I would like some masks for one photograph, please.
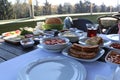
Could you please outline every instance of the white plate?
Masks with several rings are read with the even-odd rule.
[[[41,60],[36,61],[31,63],[21,70],[18,76],[18,80],[86,80],[86,70],[84,66],[79,62],[68,58],[58,57],[53,57],[55,58],[51,57],[53,58],[49,58]]]
[[[114,41],[119,41],[119,35],[117,34],[110,34],[105,36],[107,37],[107,38]]]
[[[79,42],[80,44],[85,45],[86,45],[85,41],[89,38],[82,38],[84,39],[80,39]],[[103,39],[104,44],[102,45],[105,46],[106,46],[110,44],[112,42],[109,40],[105,40]]]
[[[68,57],[73,58],[77,60],[83,61],[86,62],[91,62],[95,61],[101,57],[105,52],[105,50],[104,49],[100,49],[95,58],[91,59],[84,59],[78,58],[71,56],[68,54],[70,46],[66,48],[62,51],[62,54]]]

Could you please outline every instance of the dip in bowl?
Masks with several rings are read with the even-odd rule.
[[[43,38],[40,40],[40,44],[44,47],[43,48],[51,50],[61,50],[67,47],[69,43],[69,39],[60,37],[45,37],[47,38]]]

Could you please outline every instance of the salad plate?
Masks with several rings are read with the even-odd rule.
[[[79,62],[75,60],[68,58],[62,57],[56,56],[58,57],[44,58],[46,59],[39,60],[32,62],[26,66],[20,71],[18,76],[18,80],[86,80],[86,77],[87,73],[85,67]]]
[[[4,42],[8,42],[14,44],[19,44],[22,39],[24,39],[24,36],[22,36],[18,35],[20,36],[16,35],[18,36],[14,35],[13,36],[9,36],[2,38],[6,41]]]
[[[97,54],[95,58],[89,59],[85,59],[73,57],[74,56],[69,55],[69,52],[70,46],[66,48],[62,51],[62,54],[66,56],[80,61],[87,62],[93,62],[99,59],[105,52],[105,50],[101,48]]]

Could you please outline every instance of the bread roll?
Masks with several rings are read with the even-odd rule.
[[[48,18],[45,20],[45,24],[62,24],[62,20],[59,18]]]

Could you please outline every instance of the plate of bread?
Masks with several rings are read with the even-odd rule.
[[[62,51],[62,54],[68,57],[70,57],[81,61],[90,62],[96,61],[98,59],[105,53],[105,50],[99,47],[99,45],[83,45],[75,43],[70,46],[66,48]]]
[[[80,44],[87,45],[93,45],[106,46],[110,44],[112,42],[109,40],[105,40],[101,38],[103,37],[96,36],[94,37],[92,37],[88,38],[88,37],[80,39],[79,42]]]

